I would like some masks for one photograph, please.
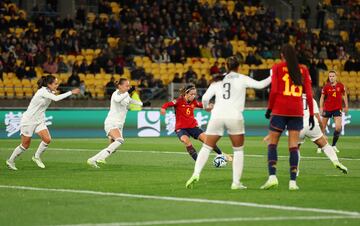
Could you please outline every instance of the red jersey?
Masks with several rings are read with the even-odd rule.
[[[338,110],[342,110],[342,96],[343,96],[345,92],[345,88],[343,84],[338,82],[334,85],[334,86],[329,83],[328,83],[324,86],[322,90],[322,94],[325,95],[324,107],[324,111],[331,111]]]
[[[193,128],[198,126],[196,119],[194,117],[194,109],[197,108],[201,108],[203,107],[202,103],[195,100],[191,102],[187,102],[183,97],[180,97],[170,102],[165,103],[165,104],[161,107],[165,109],[169,107],[174,107],[175,109],[176,121],[175,130],[187,128]]]
[[[303,65],[299,65],[300,71],[303,77],[303,86],[298,86],[294,84],[289,74],[286,62],[281,62],[272,66],[272,77],[271,90],[269,99],[268,108],[272,110],[272,114],[275,115],[295,117],[303,117],[303,112],[302,93],[305,92],[307,101],[309,107],[310,115],[313,116],[313,99],[312,94],[311,79],[307,68]]]

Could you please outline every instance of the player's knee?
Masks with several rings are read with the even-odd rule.
[[[41,140],[45,143],[48,144],[50,144],[52,139],[50,138],[52,137],[45,137]]]
[[[21,146],[25,149],[28,149],[30,145],[30,141],[24,141],[26,142],[22,142]]]
[[[182,136],[180,140],[187,146],[192,145],[191,141],[190,140],[187,136]]]

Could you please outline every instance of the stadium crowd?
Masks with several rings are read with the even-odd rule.
[[[99,16],[89,19],[87,9],[79,7],[74,17],[68,16],[62,19],[56,12],[56,7],[50,4],[41,9],[37,5],[29,15],[8,0],[0,2],[0,79],[3,72],[14,72],[19,79],[36,77],[36,67],[41,67],[45,73],[98,73],[102,70],[109,74],[124,74],[124,67],[129,67],[133,75],[140,81],[142,87],[163,86],[162,82],[137,67],[133,61],[134,56],[147,56],[155,63],[185,63],[188,57],[209,58],[225,58],[234,54],[231,40],[244,40],[248,46],[256,47],[254,52],[250,52],[246,54],[239,52],[235,53],[245,64],[258,65],[265,59],[279,59],[279,50],[281,45],[289,42],[294,44],[299,55],[299,60],[309,66],[314,79],[319,69],[328,69],[322,60],[329,59],[347,60],[344,70],[355,71],[360,71],[359,53],[354,44],[360,40],[360,30],[359,23],[354,23],[347,29],[348,39],[344,40],[326,27],[318,32],[314,32],[306,26],[301,26],[294,21],[280,22],[276,17],[276,13],[273,9],[264,7],[259,1],[236,1],[232,12],[218,1],[212,6],[205,1],[190,0],[166,1],[148,1],[142,0],[130,1],[124,0],[118,1],[122,9],[117,16],[112,12],[111,1],[100,0],[98,6],[98,15],[107,15]],[[79,55],[83,49],[101,49],[97,57],[92,60],[90,64],[84,59],[81,63],[75,62],[65,62],[61,55]],[[340,19],[349,21],[359,20],[359,5],[354,3],[352,11],[344,11]],[[182,75],[177,75],[175,79],[181,81],[192,81],[202,77],[189,69]],[[111,49],[107,41],[108,37],[119,37],[120,41]],[[218,66],[216,61],[210,73],[224,71],[223,65]],[[244,11],[247,6],[255,6],[257,11],[249,14]],[[337,1],[337,4],[349,4],[354,1]],[[205,82],[201,80],[202,86],[206,87]]]

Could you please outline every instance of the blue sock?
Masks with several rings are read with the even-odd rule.
[[[196,161],[197,157],[197,153],[195,149],[195,148],[191,145],[186,147],[187,151],[189,154],[193,159],[194,160]]]
[[[293,148],[289,148],[289,152],[290,156],[289,158],[290,170],[290,179],[292,180],[296,180],[297,171],[299,158],[298,151],[298,147],[291,147]]]
[[[222,151],[217,147],[219,146],[215,146],[213,150],[218,154],[220,154],[218,155],[222,154]]]
[[[340,131],[336,131],[335,129],[333,136],[333,139],[332,146],[336,146],[336,144],[338,140],[340,135]]]
[[[269,175],[276,175],[276,166],[278,158],[277,157],[277,145],[275,144],[269,144],[268,147],[268,167]]]

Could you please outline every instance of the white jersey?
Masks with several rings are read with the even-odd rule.
[[[212,83],[202,98],[204,108],[207,108],[209,102],[212,97],[215,96],[215,104],[211,116],[213,118],[243,119],[243,114],[245,102],[246,94],[246,88],[250,88],[261,89],[267,86],[271,83],[271,76],[261,81],[254,80],[248,76],[233,72],[229,72],[222,81]]]
[[[71,91],[58,95],[53,94],[51,90],[50,90],[46,87],[41,87],[35,94],[31,100],[31,101],[27,109],[23,114],[21,121],[22,126],[39,124],[45,122],[45,112],[48,107],[51,103],[51,101],[59,101],[73,94],[72,93]]]
[[[304,129],[306,124],[307,125],[309,122],[310,113],[309,110],[306,100],[306,94],[304,94],[302,95],[303,101],[303,105],[304,115],[303,117]],[[315,100],[314,98],[313,100],[313,104],[314,114],[319,113],[319,109],[316,101]],[[318,122],[316,118],[314,118],[315,123],[318,124]]]
[[[134,104],[142,106],[142,102],[141,102],[134,100],[130,97],[128,92],[122,93],[121,94],[119,90],[115,90],[117,91],[114,91],[111,97],[110,110],[105,120],[105,124],[108,124],[123,125],[125,121],[127,112],[128,110],[128,105],[130,104]]]

